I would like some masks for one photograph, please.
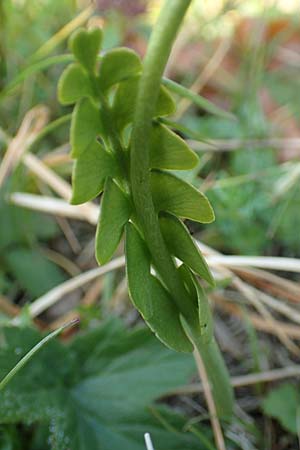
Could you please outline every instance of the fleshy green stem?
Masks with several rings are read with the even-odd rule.
[[[144,67],[139,87],[135,111],[131,141],[130,172],[132,195],[137,214],[137,218],[152,256],[154,265],[177,305],[189,329],[189,333],[196,349],[200,352],[212,385],[217,408],[220,416],[230,416],[232,409],[232,397],[227,370],[217,345],[213,338],[209,343],[202,340],[199,326],[198,311],[178,275],[175,264],[168,251],[161,233],[157,213],[154,207],[151,192],[151,174],[150,169],[149,146],[152,127],[152,119],[155,114],[156,104],[158,97],[162,76],[175,38],[185,14],[192,0],[166,0],[157,23],[154,28],[144,62]]]
[[[133,199],[139,221],[143,230],[145,239],[152,256],[155,266],[170,291],[182,314],[190,325],[197,328],[197,314],[194,314],[195,307],[179,277],[174,263],[167,249],[160,230],[157,214],[152,201],[149,162],[149,146],[152,124],[152,119],[154,115],[159,92],[162,75],[178,30],[185,14],[192,0],[173,0],[165,2],[157,23],[154,28],[144,62],[144,67],[139,87],[132,132],[131,161],[130,174]]]

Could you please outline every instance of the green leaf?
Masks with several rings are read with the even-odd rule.
[[[123,234],[125,224],[128,222],[131,214],[131,208],[129,200],[119,187],[109,178],[108,178],[105,185],[103,197],[101,204],[101,209],[100,220],[97,228],[96,237],[96,257],[99,264],[104,264],[110,260],[114,253],[120,241]]]
[[[197,291],[195,285],[195,280],[193,275],[189,267],[184,264],[181,264],[177,269],[180,277],[185,285],[185,286],[191,297],[194,301],[198,309],[198,298]]]
[[[113,177],[117,172],[117,168],[116,163],[112,155],[106,151],[104,149],[98,142],[95,142],[87,148],[83,155],[80,156],[75,162],[73,170],[72,182],[73,188],[73,193],[71,201],[72,204],[81,204],[93,199],[102,192],[106,178],[109,176]]]
[[[150,273],[151,257],[144,241],[141,237],[133,224],[129,223],[125,227],[126,233],[125,245],[126,263],[126,268],[129,294],[133,303],[145,320],[149,319],[152,315],[152,298],[151,291],[152,279]]]
[[[265,414],[278,420],[283,428],[284,428],[289,432],[295,434],[299,434],[299,421],[300,395],[299,388],[290,383],[285,383],[280,386],[273,389],[269,392],[263,401],[262,405]]]
[[[211,206],[206,196],[189,184],[171,174],[159,171],[152,171],[151,178],[151,185],[153,200],[157,211],[164,211],[172,213],[180,217],[190,219],[202,223],[211,223],[214,219],[214,214]]]
[[[194,168],[198,162],[198,157],[187,145],[184,140],[164,126],[160,124],[154,124],[151,136],[150,147],[150,164],[152,168],[180,170],[185,170]]]
[[[140,77],[136,77],[120,83],[117,89],[113,104],[113,114],[118,130],[123,131],[124,127],[133,121],[133,117],[139,81]],[[173,99],[165,88],[161,87],[160,89],[156,112],[155,117],[169,115],[175,111],[176,107]]]
[[[150,274],[151,259],[145,243],[134,226],[130,222],[126,226],[126,264],[129,294],[134,305],[140,312],[150,327],[161,341],[169,347],[178,351],[189,352],[193,349],[192,345],[186,335],[180,321],[178,309],[166,290],[156,278]]]
[[[142,68],[142,64],[139,56],[134,51],[127,48],[116,48],[107,52],[103,57],[101,63],[99,74],[99,84],[102,90],[105,91],[115,84],[137,75],[141,72]]]
[[[164,214],[159,219],[162,232],[165,241],[171,254],[175,256],[192,269],[196,273],[206,280],[210,285],[214,286],[214,281],[208,266],[199,249],[193,240],[186,226],[178,219],[174,215]]]
[[[70,39],[70,48],[73,53],[78,61],[88,70],[86,71],[93,73],[95,69],[98,54],[100,50],[102,39],[102,30],[99,28],[93,28],[89,30],[83,29],[85,28],[80,28],[73,33]]]
[[[58,84],[58,98],[61,104],[66,105],[74,103],[83,97],[88,97],[94,95],[93,88],[87,73],[85,71],[79,64],[71,64],[65,69],[60,78]]]
[[[66,280],[66,277],[64,273],[57,265],[50,261],[37,249],[32,249],[21,246],[13,248],[3,252],[3,258],[10,272],[14,276],[21,288],[27,291],[32,297],[37,297],[43,294],[52,288]]]
[[[11,205],[5,201],[5,196],[3,191],[0,200],[0,250],[1,254],[5,253],[4,249],[10,245],[16,248],[18,244],[22,245],[26,242],[30,242],[33,243],[39,240],[46,240],[54,238],[58,233],[58,229],[52,217],[48,217],[27,209]],[[20,185],[17,186],[20,190]]]
[[[72,157],[79,157],[96,139],[98,135],[103,135],[103,128],[100,115],[100,108],[89,98],[82,98],[76,105],[73,111],[70,136],[72,152]]]
[[[180,275],[191,296],[195,301],[197,303],[199,319],[200,331],[200,337],[202,344],[207,344],[213,340],[213,320],[209,301],[206,294],[204,290],[198,282],[195,276],[187,266],[184,264],[177,269]]]
[[[170,348],[180,352],[193,352],[193,346],[187,336],[182,326],[179,315],[179,311],[169,294],[159,281],[155,277],[151,276],[151,292],[152,314],[150,318],[146,322],[156,335],[164,344]]]
[[[173,390],[187,382],[195,371],[193,360],[190,356],[169,351],[145,329],[126,330],[117,321],[111,321],[103,325],[92,328],[87,333],[77,335],[70,344],[64,345],[57,340],[53,340],[37,354],[15,378],[0,395],[0,424],[12,423],[34,425],[34,430],[48,429],[47,442],[43,448],[48,448],[49,442],[53,448],[79,450],[99,449],[104,450],[144,450],[143,432],[149,431],[156,444],[168,442],[173,450],[204,450],[197,438],[190,433],[182,433],[184,418],[171,412],[166,408],[151,408],[151,403],[169,390]],[[1,330],[0,351],[0,373],[12,366],[34,345],[41,339],[41,335],[33,329],[15,327]]]
[[[165,87],[161,85],[157,102],[155,117],[167,116],[173,114],[176,110],[176,104],[172,96],[169,91]]]
[[[203,343],[208,343],[212,340],[213,336],[213,322],[210,304],[206,294],[204,290],[197,281],[195,278],[194,281],[198,299],[198,305],[199,317],[200,329]]]

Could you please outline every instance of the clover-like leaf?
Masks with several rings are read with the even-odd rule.
[[[170,296],[170,295],[162,285],[159,280],[152,276],[151,277],[151,295],[153,312],[151,317],[146,321],[149,326],[155,333],[158,338],[167,346],[177,351],[184,352],[193,352],[193,347],[184,330],[179,317],[179,311],[175,303]]]
[[[194,168],[198,162],[198,158],[197,156],[180,137],[163,125],[159,124],[154,124],[152,132],[150,146],[150,166],[153,168],[162,169],[185,170]]]
[[[131,300],[145,320],[149,320],[153,313],[152,298],[151,288],[152,282],[151,273],[150,275],[151,257],[144,241],[133,224],[128,223],[125,228],[125,236],[126,270],[127,274],[128,288]]]
[[[124,127],[133,121],[133,117],[136,99],[139,80],[139,77],[135,77],[119,84],[116,93],[113,104],[113,111],[114,119],[119,130],[122,131]],[[176,107],[175,102],[167,90],[163,87],[161,87],[159,93],[156,110],[155,117],[170,115],[175,111]]]
[[[78,157],[96,140],[97,136],[104,134],[100,113],[100,108],[89,98],[82,98],[76,105],[73,111],[70,135],[72,153],[71,154],[74,158]]]
[[[79,100],[80,98],[89,96],[93,96],[93,88],[87,73],[85,71],[79,64],[75,63],[70,65],[65,69],[60,78],[58,84],[58,98],[61,104],[65,105],[72,104]]]
[[[96,237],[96,258],[99,264],[104,264],[110,260],[118,245],[123,234],[125,224],[128,222],[131,214],[131,206],[129,200],[123,192],[112,179],[108,178],[105,184],[103,197],[101,201],[101,211],[100,220],[97,228]]]
[[[71,36],[69,45],[71,50],[76,58],[80,64],[84,66],[87,71],[93,73],[95,69],[98,54],[100,50],[102,39],[102,30],[99,28],[94,28],[87,30],[83,28],[79,28]]]
[[[173,175],[165,172],[153,170],[151,174],[151,187],[154,204],[158,212],[161,211],[166,211],[183,218],[187,218],[202,223],[211,223],[214,219],[214,215],[213,210],[206,196],[189,184]]]
[[[101,63],[99,74],[99,84],[102,90],[105,91],[115,84],[125,80],[134,76],[140,73],[142,69],[142,64],[139,56],[133,50],[126,48],[116,48],[107,52],[103,57]]]
[[[84,203],[95,198],[98,194],[102,192],[106,178],[109,176],[113,177],[117,172],[117,166],[114,157],[109,153],[96,141],[88,147],[84,153],[75,161],[72,178],[73,192],[71,203],[74,204],[79,204]]]
[[[188,266],[196,273],[206,280],[210,285],[214,286],[214,281],[207,264],[200,251],[194,242],[186,226],[177,218],[173,215],[166,213],[159,218],[160,225],[164,239],[170,252]]]

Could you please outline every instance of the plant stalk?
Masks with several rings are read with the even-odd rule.
[[[190,325],[197,328],[195,307],[178,275],[174,262],[168,251],[160,230],[157,214],[154,207],[151,192],[151,179],[149,153],[149,145],[152,127],[152,119],[155,112],[162,76],[174,41],[185,14],[192,0],[166,0],[151,36],[138,91],[132,133],[131,159],[130,172],[132,195],[139,222],[143,230],[144,236],[153,259],[154,264],[172,295],[182,314]]]
[[[151,192],[151,174],[150,169],[149,146],[152,128],[152,119],[155,113],[162,77],[172,46],[185,14],[192,0],[166,0],[151,36],[146,56],[144,60],[144,66],[139,86],[135,110],[131,142],[130,173],[132,194],[138,221],[151,254],[154,265],[171,294],[179,309],[187,326],[196,351],[200,353],[211,383],[218,413],[222,417],[231,415],[233,396],[226,367],[214,338],[208,342],[202,338],[200,328],[197,308],[179,276],[174,262],[168,251],[161,232],[157,213],[154,207]]]

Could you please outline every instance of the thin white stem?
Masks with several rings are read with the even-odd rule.
[[[86,209],[86,205],[71,205],[66,201],[62,199],[53,197],[30,194],[20,192],[16,192],[8,196],[8,200],[12,203],[19,206],[53,215],[74,219],[87,221],[94,225],[97,223],[100,210],[98,206],[90,203]]]
[[[120,257],[115,259],[109,263],[101,267],[90,270],[71,279],[55,287],[49,291],[44,295],[40,297],[30,304],[29,308],[29,312],[31,317],[36,317],[47,309],[52,306],[58,301],[65,295],[95,279],[113,270],[123,267],[125,263],[125,257]]]
[[[235,388],[243,387],[252,385],[260,383],[268,383],[288,378],[300,377],[300,365],[297,365],[271,370],[259,373],[255,373],[251,374],[233,377],[230,380],[231,385]],[[168,392],[165,396],[178,395],[192,395],[204,391],[204,387],[202,383],[195,383],[187,386],[180,387]]]
[[[154,448],[152,442],[151,437],[149,433],[145,433],[144,436],[146,446],[147,450],[154,450]]]

